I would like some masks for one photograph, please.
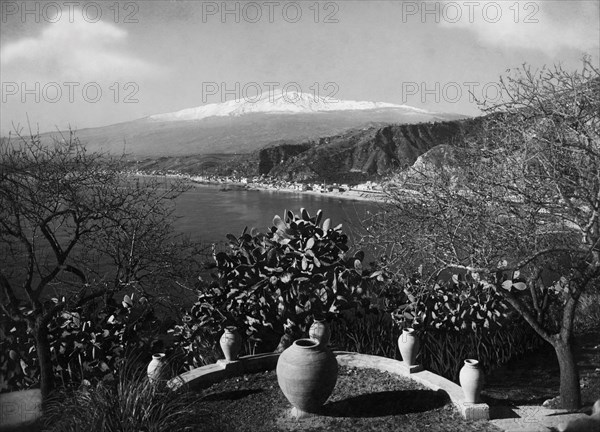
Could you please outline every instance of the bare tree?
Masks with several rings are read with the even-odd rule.
[[[182,182],[167,182],[149,178],[141,179],[126,173],[124,158],[88,152],[71,133],[60,141],[47,146],[41,142],[39,134],[22,135],[17,132],[17,139],[4,140],[0,145],[0,248],[2,255],[0,270],[1,309],[10,319],[26,321],[35,341],[40,370],[40,381],[43,398],[47,398],[54,385],[47,323],[62,310],[81,306],[95,299],[108,298],[116,292],[138,290],[157,301],[168,297],[168,292],[176,288],[175,282],[194,270],[191,250],[175,238],[172,227],[173,201],[186,189]]]
[[[447,269],[474,272],[494,284],[512,306],[542,338],[553,346],[559,362],[561,403],[564,408],[577,408],[580,404],[579,376],[572,349],[573,324],[578,302],[583,292],[596,286],[600,275],[600,73],[586,57],[580,70],[571,73],[558,66],[535,71],[525,66],[500,80],[503,96],[500,102],[482,105],[486,115],[464,143],[450,150],[440,165],[420,164],[396,176],[387,188],[388,201],[384,209],[370,223],[363,241],[383,248],[392,263],[408,271],[422,264],[434,280]]]

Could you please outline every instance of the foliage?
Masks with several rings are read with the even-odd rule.
[[[395,176],[386,187],[388,203],[367,225],[365,245],[384,246],[393,272],[411,272],[421,264],[428,279],[435,283],[445,269],[458,269],[480,274],[483,281],[493,285],[511,307],[547,342],[555,347],[561,371],[561,397],[564,408],[577,408],[580,402],[578,376],[571,346],[574,319],[579,297],[600,281],[600,151],[600,71],[585,57],[581,70],[567,72],[559,66],[534,70],[526,66],[499,80],[502,94],[499,102],[482,105],[487,115],[479,119],[479,125],[464,142],[452,149],[453,156],[434,170],[418,165]]]
[[[582,295],[578,305],[577,313],[574,325],[576,330],[580,333],[597,330],[600,322],[600,293],[587,293]]]
[[[523,323],[522,318],[508,310],[508,306],[492,287],[482,288],[479,282],[470,277],[461,276],[449,279],[442,284],[428,284],[415,277],[402,283],[391,284],[383,294],[388,296],[382,309],[372,307],[341,314],[340,319],[332,324],[333,344],[337,349],[395,358],[399,358],[397,343],[402,328],[414,327],[422,343],[418,360],[425,368],[455,381],[465,358],[477,358],[485,369],[489,370],[538,347],[542,341],[539,336]]]
[[[481,281],[479,275],[469,272],[463,272],[459,274],[447,274],[445,280],[440,280],[436,283],[421,280],[419,273],[398,284],[395,290],[390,289],[385,293],[395,300],[402,296],[407,302],[403,304],[391,303],[396,307],[390,311],[398,328],[413,327],[422,340],[420,361],[428,369],[455,380],[465,358],[478,358],[483,367],[492,367],[506,362],[513,357],[520,355],[539,344],[539,338],[532,336],[531,331],[523,331],[523,320],[509,305],[493,285]]]
[[[420,274],[416,273],[410,278],[403,277],[397,278],[391,278],[386,286],[379,294],[383,300],[383,309],[390,314],[394,324],[401,330],[407,328],[418,328],[422,325],[423,309],[421,300],[425,295],[426,286],[419,281]]]
[[[177,323],[167,331],[172,336],[173,342],[172,349],[182,356],[182,362],[184,369],[189,370],[206,365],[215,363],[217,359],[216,343],[215,334],[208,328],[193,320],[189,314],[185,314],[180,323]]]
[[[77,317],[82,326],[89,321],[96,322],[97,317],[84,315],[86,304],[100,298],[108,299],[117,292],[132,292],[145,297],[155,305],[172,303],[181,292],[180,286],[199,268],[193,257],[194,246],[177,238],[172,232],[173,202],[187,187],[180,181],[167,182],[163,179],[151,178],[141,179],[126,173],[124,158],[98,153],[89,153],[72,133],[52,143],[43,143],[39,134],[22,135],[17,130],[17,139],[3,140],[0,146],[0,244],[2,248],[3,264],[0,270],[0,304],[4,318],[17,322],[20,333],[25,327],[34,340],[43,397],[47,397],[54,386],[51,344],[56,342],[55,328],[71,328]],[[82,343],[78,336],[68,335],[73,342]],[[90,345],[80,349],[86,352],[94,348]],[[93,334],[102,335],[101,329],[93,329]]]
[[[456,382],[465,359],[472,358],[478,359],[482,368],[487,372],[491,370],[540,347],[544,341],[520,319],[504,327],[491,330],[478,328],[460,332],[442,329],[435,329],[425,330],[420,333],[421,345],[419,361],[427,369]]]
[[[418,301],[417,314],[421,326],[426,329],[438,329],[443,328],[448,331],[462,332],[469,328],[473,331],[480,329],[495,329],[504,326],[514,318],[514,312],[509,314],[509,307],[505,300],[496,291],[493,286],[481,282],[478,276],[472,273],[467,273],[463,276],[455,274],[445,282],[440,281],[431,287]]]
[[[442,328],[448,331],[464,331],[468,329],[474,330],[478,328],[491,329],[504,326],[509,320],[508,315],[509,306],[490,284],[481,281],[478,274],[469,272],[458,274],[447,275],[446,281],[441,279],[435,284],[428,281],[423,281],[421,273],[416,273],[410,278],[403,277],[394,284],[390,284],[382,294],[385,299],[386,310],[391,313],[395,323],[401,329],[409,327],[417,329],[438,329]]]
[[[67,392],[50,399],[44,420],[48,431],[79,431],[136,432],[144,430],[149,432],[168,431],[190,431],[211,430],[210,426],[207,422],[208,415],[200,406],[200,395],[190,391],[183,387],[172,391],[167,385],[167,379],[171,377],[169,364],[161,369],[160,375],[156,383],[150,383],[146,376],[145,368],[140,366],[140,358],[129,358],[120,370],[116,380],[110,383],[100,382],[95,385],[85,385],[73,392]]]
[[[191,310],[191,314],[198,326],[209,329],[216,336],[225,325],[235,325],[262,349],[273,349],[285,333],[297,337],[307,332],[314,316],[336,316],[340,311],[359,305],[369,287],[381,277],[381,272],[370,272],[362,267],[363,253],[349,254],[348,238],[339,225],[332,228],[330,219],[322,220],[322,211],[312,217],[302,208],[298,216],[288,210],[284,220],[275,215],[273,225],[267,233],[245,230],[239,238],[229,234],[230,251],[215,254],[216,270],[215,279],[208,289],[201,291],[198,300]]]
[[[116,372],[129,352],[147,353],[148,357],[152,350],[158,324],[154,311],[145,297],[138,298],[133,294],[124,296],[120,305],[111,299],[107,304],[89,304],[84,308],[63,312],[53,317],[48,326],[48,334],[53,372],[56,381],[67,387],[77,386],[84,382],[114,381]],[[23,322],[13,322],[8,331],[4,327],[0,345],[0,362],[3,372],[1,390],[17,390],[39,385],[40,375],[36,344],[34,338]],[[51,299],[56,304],[60,299]]]
[[[371,305],[370,307],[345,311],[340,314],[339,319],[332,322],[331,327],[332,338],[330,344],[337,350],[382,356],[390,358],[397,358],[398,352],[397,340],[399,335],[398,327],[393,324],[391,314]]]

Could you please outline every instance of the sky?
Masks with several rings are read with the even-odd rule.
[[[29,125],[40,132],[101,126],[232,99],[251,100],[259,93],[297,91],[337,99],[404,104],[432,111],[476,115],[480,112],[472,97],[495,99],[499,76],[526,63],[536,68],[558,64],[571,71],[580,68],[582,56],[588,54],[598,66],[600,50],[600,1],[547,0],[543,1],[252,1],[0,1],[1,134]]]

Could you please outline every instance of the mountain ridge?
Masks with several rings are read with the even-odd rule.
[[[457,146],[479,126],[479,120],[468,120],[411,124],[397,124],[366,128],[322,139],[317,143],[300,152],[298,147],[291,149],[279,146],[274,149],[266,148],[258,151],[260,163],[258,173],[290,181],[300,181],[305,182],[320,181],[352,184],[384,177],[394,171],[409,168],[422,156],[438,146]],[[273,162],[267,172],[268,166],[267,159]]]
[[[148,159],[136,162],[136,168],[147,171],[177,171],[193,175],[212,175],[241,177],[266,176],[292,182],[322,182],[355,184],[371,180],[378,180],[397,170],[409,167],[419,160],[426,161],[433,166],[445,163],[443,159],[449,151],[434,151],[438,148],[445,149],[457,146],[480,126],[481,122],[479,118],[412,124],[386,124],[352,129],[340,134],[298,142],[282,140],[247,154],[239,155],[199,155],[183,157],[165,157],[160,160]]]
[[[248,98],[231,100],[218,103],[208,104],[172,112],[152,115],[145,118],[152,121],[166,121],[199,120],[210,117],[239,116],[254,113],[285,113],[289,114],[326,112],[389,109],[401,110],[407,113],[411,112],[423,114],[437,114],[429,111],[405,105],[401,105],[384,102],[377,102],[346,100],[339,100],[295,91],[275,96],[270,92],[264,92],[255,99]]]
[[[158,115],[153,119],[148,117],[101,127],[77,130],[77,137],[91,151],[99,151],[117,154],[125,153],[137,158],[222,154],[250,153],[275,142],[283,140],[297,142],[316,140],[321,137],[340,134],[352,128],[395,123],[414,123],[446,120],[465,117],[460,115],[448,113],[435,113],[406,106],[383,103],[348,101],[342,103],[346,110],[332,110],[328,102],[317,100],[317,105],[311,105],[312,95],[303,94],[303,100],[308,106],[300,107],[285,101],[266,112],[252,112],[266,108],[264,99],[262,108],[243,102],[239,104],[219,104],[220,115],[206,116],[205,108],[199,107]],[[64,131],[41,134],[44,140],[61,139]],[[207,109],[214,113],[215,107]],[[289,111],[282,112],[282,106]]]

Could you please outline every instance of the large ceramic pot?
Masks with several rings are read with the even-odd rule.
[[[223,352],[226,360],[230,361],[237,360],[239,353],[241,350],[242,340],[240,335],[237,331],[237,327],[231,326],[225,328],[224,332],[220,339],[220,345]]]
[[[164,363],[165,353],[156,353],[158,354],[153,354],[152,359],[148,365],[147,370],[147,375],[151,383],[158,382]]]
[[[416,365],[416,357],[418,353],[420,347],[420,343],[418,338],[415,334],[414,328],[407,328],[403,329],[402,333],[399,337],[398,344],[401,355],[404,362],[407,366],[411,366]]]
[[[319,318],[320,319],[315,319],[308,332],[309,338],[315,340],[321,344],[327,346],[329,342],[331,334],[330,328],[328,324],[325,319]]]
[[[283,393],[292,405],[303,412],[312,413],[317,412],[331,394],[337,381],[338,366],[335,356],[326,346],[311,339],[299,339],[280,355],[276,368],[278,383]]]
[[[484,377],[478,361],[473,359],[468,359],[464,361],[464,365],[459,372],[459,381],[465,397],[465,402],[470,403],[478,403],[480,400],[480,393],[483,386],[483,381]]]

